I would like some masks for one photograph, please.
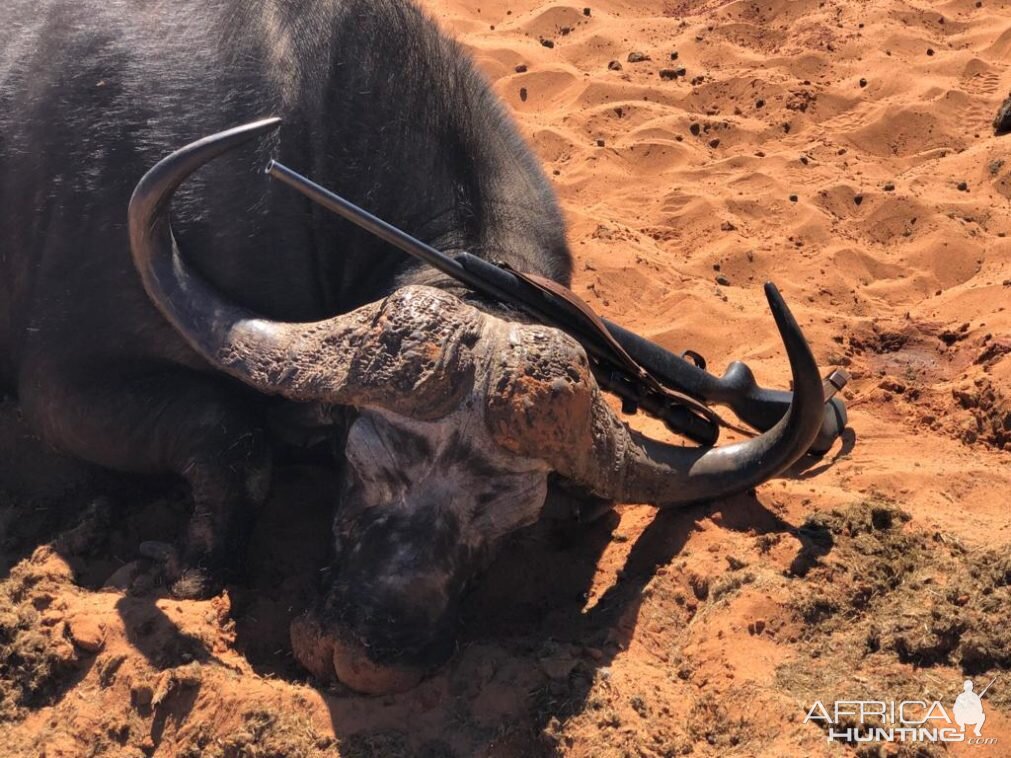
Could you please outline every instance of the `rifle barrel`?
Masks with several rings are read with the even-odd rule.
[[[267,175],[293,188],[312,201],[362,228],[406,253],[423,261],[441,272],[466,284],[471,288],[506,302],[514,300],[498,288],[474,275],[449,256],[421,241],[280,163],[272,160],[264,170]]]
[[[565,330],[565,324],[530,297],[522,283],[509,272],[493,264],[483,267],[486,273],[466,267],[461,261],[436,249],[273,159],[264,170],[266,174],[293,188],[312,201],[416,258],[473,289],[503,303],[520,307],[548,325]],[[595,344],[588,344],[588,337],[580,342],[600,359],[607,360],[611,358]],[[495,275],[493,280],[488,274],[493,269]],[[463,254],[464,259],[472,257]]]
[[[493,264],[470,268],[460,261],[472,260],[473,256],[462,254],[458,260],[432,247],[282,164],[271,160],[265,170],[266,174],[297,190],[307,198],[449,276],[463,283],[472,289],[504,303],[520,307],[547,325],[566,330],[566,326],[558,316],[546,310],[543,304],[534,299],[520,281],[511,273]],[[584,334],[581,344],[599,359],[612,362],[612,356]],[[475,264],[483,262],[474,260]]]
[[[982,698],[990,687],[996,681],[997,677],[996,675],[987,685],[979,695],[980,698]]]

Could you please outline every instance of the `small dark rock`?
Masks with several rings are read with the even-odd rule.
[[[708,577],[697,574],[693,572],[687,578],[693,593],[698,600],[704,600],[708,598],[710,589]]]
[[[604,147],[605,145],[605,140],[603,139],[597,139],[595,144],[599,147]]]
[[[956,187],[959,191],[968,192],[969,188],[967,182],[963,181],[957,184]]]
[[[620,62],[616,60],[609,61],[608,68],[609,70],[618,71],[622,71],[622,66]]]
[[[737,571],[747,567],[747,563],[733,556],[728,555],[726,558],[729,568],[733,571]],[[763,629],[764,627],[764,621],[763,623]]]
[[[675,69],[660,69],[659,74],[660,78],[668,81],[676,79],[678,75]]]
[[[716,284],[723,286],[730,286],[730,280],[726,276],[722,274],[718,274],[715,278]]]
[[[555,47],[554,41],[547,39],[541,39],[541,44],[545,47],[550,49]]]
[[[528,98],[528,91],[526,87],[519,89],[519,95],[522,102],[526,102]]]
[[[591,8],[587,7],[583,7],[583,15],[587,17],[591,17]]]
[[[883,190],[887,192],[891,192],[895,190],[895,186],[893,182],[888,182],[883,185]]]
[[[515,67],[515,72],[518,73],[524,73],[528,71],[528,66],[524,64],[520,64]]]
[[[859,81],[859,86],[862,88],[866,87],[868,83],[866,79],[862,77]]]
[[[928,48],[925,53],[929,56],[933,56],[935,53],[935,52],[932,48]]]
[[[628,63],[636,63],[645,62],[651,60],[650,56],[640,52],[633,51],[628,54],[627,59]]]
[[[689,128],[691,133],[695,136],[699,135],[701,131],[701,126],[697,122],[691,124]]]
[[[670,53],[670,60],[674,61],[678,60],[680,54],[676,51]]]
[[[1011,132],[1011,96],[1009,96],[1000,106],[993,122],[993,127],[996,135],[1003,135]]]
[[[864,199],[862,194],[858,194],[854,196],[854,203],[859,206],[861,203],[862,205],[863,199]]]
[[[755,107],[759,109],[763,108],[765,105],[765,100],[760,98],[758,99],[757,99],[755,103]]]
[[[795,194],[791,194],[789,197],[790,202],[794,202],[794,203],[798,202],[798,196]]]
[[[895,394],[905,394],[907,387],[900,382],[892,378],[887,377],[878,384],[878,388]]]
[[[708,143],[710,147],[714,149],[718,147],[721,141],[717,138],[713,138]]]

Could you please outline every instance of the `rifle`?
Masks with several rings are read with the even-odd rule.
[[[981,699],[996,680],[998,676],[995,676],[979,694],[979,698]]]
[[[791,404],[792,392],[760,388],[747,365],[734,361],[721,377],[598,315],[574,293],[554,281],[510,268],[507,264],[490,262],[465,252],[450,256],[432,247],[276,161],[270,161],[264,173],[302,193],[305,197],[485,296],[521,310],[539,322],[560,329],[576,339],[588,353],[599,386],[621,398],[623,413],[634,414],[638,409],[664,422],[670,430],[707,446],[717,443],[720,426],[751,433],[727,422],[707,406],[712,403],[728,406],[741,420],[759,432],[767,431],[783,417]],[[809,452],[819,456],[828,450],[847,424],[845,405],[835,394],[844,387],[850,377],[844,370],[834,370],[823,382],[826,402],[825,415],[821,432]]]

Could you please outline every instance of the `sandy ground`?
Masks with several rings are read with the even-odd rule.
[[[461,650],[446,669],[406,695],[372,699],[314,688],[292,663],[285,629],[325,555],[329,480],[322,470],[284,468],[255,539],[260,560],[246,585],[207,603],[123,594],[138,540],[178,530],[185,502],[175,486],[111,477],[56,458],[26,435],[10,402],[0,407],[0,486],[0,752],[4,755],[515,755],[560,752],[575,755],[935,755],[944,746],[841,746],[803,717],[814,700],[939,700],[949,707],[967,676],[981,685],[998,676],[986,697],[988,746],[951,745],[954,755],[1011,754],[1011,360],[1011,137],[994,137],[990,121],[1011,86],[1011,9],[998,2],[608,0],[585,6],[527,0],[427,0],[426,7],[471,50],[537,151],[563,200],[577,261],[576,289],[598,310],[675,349],[698,349],[718,372],[733,358],[748,361],[766,386],[783,386],[789,374],[760,286],[775,280],[801,320],[822,365],[848,368],[852,433],[828,455],[747,496],[664,516],[634,505],[577,532],[539,528],[513,539],[468,603]]]

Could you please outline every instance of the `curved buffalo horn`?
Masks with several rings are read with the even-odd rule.
[[[472,386],[465,379],[474,375],[472,356],[465,348],[476,340],[481,328],[481,315],[457,299],[427,288],[406,288],[385,299],[331,319],[305,324],[270,321],[227,301],[190,268],[180,251],[170,224],[170,204],[175,191],[194,172],[218,156],[278,128],[281,119],[270,118],[219,133],[187,145],[159,162],[140,179],[129,204],[129,228],[132,257],[150,299],[187,341],[209,363],[265,394],[281,394],[293,400],[331,404],[379,407],[421,420],[441,418],[453,409]],[[433,360],[431,344],[412,351],[411,344],[431,339],[440,345],[439,357]],[[399,331],[397,341],[386,338]]]
[[[791,408],[775,427],[755,439],[719,448],[688,448],[661,443],[629,429],[613,412],[593,378],[585,353],[571,337],[547,327],[503,321],[473,308],[448,293],[428,287],[408,286],[380,301],[325,321],[302,324],[269,321],[226,301],[187,266],[170,228],[169,207],[173,193],[198,168],[226,151],[277,128],[279,119],[269,119],[207,137],[168,156],[141,178],[129,205],[129,227],[133,258],[149,296],[190,345],[210,363],[264,393],[281,394],[295,400],[380,408],[419,420],[437,420],[458,409],[468,396],[481,393],[488,429],[501,447],[541,462],[606,499],[664,505],[704,500],[746,490],[782,472],[809,449],[822,424],[823,390],[816,363],[804,337],[777,290],[769,283],[766,293],[790,360],[795,388]]]
[[[771,430],[751,440],[716,448],[671,446],[631,430],[617,418],[596,387],[592,393],[592,408],[587,415],[589,428],[577,431],[556,448],[547,429],[529,429],[527,434],[512,433],[513,439],[522,439],[529,444],[513,447],[519,453],[546,459],[557,472],[587,487],[596,494],[620,502],[647,502],[663,506],[703,501],[745,491],[779,474],[806,453],[822,425],[824,395],[818,368],[804,335],[775,286],[770,283],[765,285],[766,295],[788,354],[793,376],[793,400],[788,412]],[[568,409],[557,397],[544,405],[566,415]]]
[[[216,157],[279,127],[282,120],[272,117],[220,133],[190,144],[162,160],[145,174],[135,189],[129,205],[129,232],[133,260],[148,294],[166,317],[201,355],[213,363],[218,363],[219,352],[234,336],[234,330],[258,335],[267,343],[277,342],[276,325],[259,319],[251,312],[225,302],[198,276],[191,272],[180,255],[169,219],[171,200],[176,190],[191,174]]]

